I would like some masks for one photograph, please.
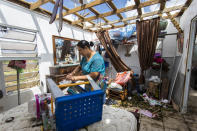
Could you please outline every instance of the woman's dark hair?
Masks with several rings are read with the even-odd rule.
[[[82,40],[78,42],[77,46],[79,46],[79,47],[84,49],[86,47],[90,48],[90,47],[94,45],[94,43],[93,42],[89,42],[85,40]]]

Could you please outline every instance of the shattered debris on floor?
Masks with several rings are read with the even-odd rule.
[[[136,117],[138,121],[138,131],[196,131],[197,129],[197,114],[193,113],[182,114],[173,109],[172,105],[168,104],[156,105],[154,106],[150,105],[148,101],[143,101],[145,100],[141,96],[135,95],[129,100],[122,101],[118,100],[106,100],[110,103],[105,103],[114,107],[116,107],[121,108],[133,113]]]

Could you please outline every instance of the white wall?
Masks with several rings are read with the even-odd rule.
[[[176,46],[177,48],[176,39],[176,35],[167,35],[164,40],[163,43],[163,57],[174,57],[176,54]],[[168,34],[177,33],[177,30],[171,22],[172,21],[168,20],[168,25],[166,29],[167,33]]]
[[[37,13],[18,5],[12,3],[5,0],[0,0],[0,23],[2,23],[10,25],[22,27],[24,28],[38,30],[37,40],[38,48],[38,53],[41,58],[39,61],[39,67],[40,79],[43,83],[45,86],[45,76],[50,73],[49,72],[49,66],[53,66],[53,52],[52,35],[60,36],[80,40],[85,39],[89,41],[92,40],[93,34],[90,32],[85,31],[76,27],[68,25],[69,24],[64,23],[63,26],[62,32],[59,34],[57,30],[58,30],[58,21],[54,22],[53,24],[49,24],[49,22],[50,18],[41,14]],[[44,88],[43,91],[46,91],[46,88]]]
[[[197,8],[196,10],[197,5],[197,1],[195,0],[194,0],[186,11],[185,11],[180,20],[180,25],[181,27],[184,31],[184,44],[183,48],[184,46],[183,51],[183,59],[180,70],[181,72],[181,73],[185,74],[186,63],[187,57],[187,49],[188,51],[187,41],[189,40],[190,28],[191,21],[196,15],[197,17]]]

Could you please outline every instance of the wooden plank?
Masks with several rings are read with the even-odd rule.
[[[118,28],[125,27],[127,25],[118,25],[120,26],[108,27],[110,28],[105,28],[105,30],[108,30]],[[174,17],[172,18],[176,18],[178,16],[179,12],[178,12],[172,16]],[[165,19],[169,19],[169,17],[167,16],[165,16],[161,18]],[[128,23],[128,25],[133,24],[137,24],[134,22],[130,23]],[[96,30],[95,32],[97,32]]]
[[[142,11],[140,7],[139,8],[140,2],[140,0],[134,0],[137,7],[138,17],[140,18],[142,14]]]
[[[35,77],[37,76],[39,72],[37,71],[35,72],[33,72],[21,73],[20,76],[21,79],[26,79],[30,78]],[[17,80],[17,76],[15,75],[5,75],[5,81],[7,82],[16,81]]]
[[[102,4],[103,3],[108,1],[112,1],[110,0],[96,0],[90,3],[86,4],[85,4],[81,6],[79,6],[73,9],[69,10],[68,11],[63,13],[63,17],[64,16],[77,12],[91,7]]]
[[[27,69],[37,68],[38,67],[38,63],[27,63],[26,68]],[[13,69],[7,66],[7,64],[4,64],[3,67],[4,72],[15,71],[15,69]]]
[[[0,61],[0,88],[3,94],[1,95],[5,95],[6,93],[5,86],[5,82],[4,73],[2,69],[3,69],[3,61]]]
[[[182,32],[184,31],[180,28],[179,23],[174,19],[176,18],[172,18],[174,17],[170,14],[170,12],[165,13],[167,14],[171,21],[174,25],[178,31],[179,32],[181,33]]]
[[[159,15],[162,16],[162,13],[165,7],[166,1],[167,0],[160,0],[160,10]]]
[[[40,84],[39,83],[40,80],[36,80],[34,81],[27,82],[25,83],[21,83],[20,85],[20,89],[29,88],[33,87]],[[11,85],[13,86],[6,87],[6,91],[8,92],[9,91],[16,91],[17,89],[17,85]]]
[[[64,88],[74,86],[85,84],[90,84],[90,82],[82,82],[78,83],[74,83],[68,84],[58,85],[59,88]]]
[[[180,16],[181,16],[188,7],[189,7],[193,0],[187,0],[184,6],[181,10],[179,14],[177,15]]]
[[[92,7],[89,7],[91,8],[87,8],[97,16],[99,16],[99,12]],[[102,19],[106,22],[110,22],[105,18],[103,17],[100,19]],[[91,22],[93,21],[88,21]],[[95,23],[94,24],[95,26]]]
[[[44,4],[48,3],[48,2],[52,0],[37,0],[37,2],[35,2],[30,5],[30,9],[33,10],[39,7]]]
[[[117,8],[113,3],[112,1],[108,1],[107,4],[109,4],[109,5],[115,12],[117,9]]]
[[[89,29],[95,27],[99,27],[105,25],[109,25],[121,22],[132,20],[134,20],[138,18],[138,16],[131,16],[133,17],[129,17],[122,20],[118,20],[106,23],[96,24],[98,25],[85,27],[85,29]],[[182,8],[184,6],[182,5],[178,6],[177,6],[169,8],[165,8],[163,12],[165,13],[177,10]],[[140,18],[148,17],[151,16],[159,14],[159,11],[156,11],[148,13],[142,15]]]
[[[99,15],[99,12],[92,7],[88,8],[88,9],[97,16]]]
[[[115,11],[111,11],[101,14],[99,14],[99,17],[106,17],[111,15],[120,13],[125,12],[132,10],[137,9],[137,6],[136,5],[132,5],[127,7],[119,9],[118,10],[114,12]],[[158,3],[161,1],[159,0],[150,0],[143,3],[140,3],[139,7],[141,8],[147,6],[153,5]],[[83,21],[90,21],[98,18],[98,16],[91,16],[93,17],[85,18]],[[76,24],[82,22],[82,21],[83,20],[78,20],[73,22],[72,23],[72,24]]]
[[[112,1],[107,2],[109,5],[113,10],[115,13],[117,10],[117,8]],[[121,21],[123,19],[122,15],[119,13],[117,13],[117,15],[120,19]],[[127,24],[126,20],[124,23]]]

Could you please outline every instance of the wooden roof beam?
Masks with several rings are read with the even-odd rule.
[[[160,0],[160,9],[159,16],[162,17],[162,13],[165,7],[166,1],[167,0]]]
[[[168,12],[166,13],[168,17],[169,17],[171,21],[178,31],[179,33],[180,31],[180,33],[184,31],[180,28],[179,24],[175,19],[170,13],[171,12]]]
[[[164,13],[174,11],[182,8],[183,5],[179,5],[181,6],[177,6],[169,8],[165,8],[163,11]],[[96,27],[106,25],[110,24],[109,25],[121,22],[120,20],[115,20],[117,21],[113,21],[106,24],[101,24],[93,26],[89,26],[84,29],[88,29],[93,27]],[[147,13],[142,15],[141,18],[147,17],[159,14],[159,11],[155,11],[153,12]],[[125,21],[134,20],[138,18],[138,16],[131,16],[133,17],[129,17],[122,20],[123,21]]]
[[[140,4],[140,0],[134,0],[137,7],[138,17],[139,18],[141,18],[142,12],[141,8],[139,6]]]
[[[92,7],[87,8],[97,16],[99,15],[99,12]],[[107,19],[103,18],[102,18],[105,22],[109,22]],[[89,21],[89,22],[94,25],[96,24],[94,22],[90,21]],[[81,1],[79,2],[82,4],[83,4]],[[94,24],[93,24],[93,23],[94,23]]]
[[[30,5],[30,9],[33,10],[39,7],[44,4],[48,3],[49,2],[53,0],[38,0],[38,1],[33,3]]]
[[[119,26],[115,26],[112,28],[113,27],[105,28],[103,29],[108,30],[112,29],[125,27],[125,25],[117,25]],[[179,12],[177,13],[172,16],[173,18],[177,17]],[[163,17],[163,19],[170,19],[168,18],[170,17],[167,16]],[[128,25],[132,24],[136,24],[136,22],[132,22],[134,23],[128,23]],[[95,32],[97,32],[96,30]]]
[[[118,10],[114,12],[115,11],[110,11],[99,15],[99,17],[106,17],[111,15],[120,13],[125,12],[132,10],[137,9],[137,6],[136,5],[132,5],[127,7],[119,9]],[[141,8],[147,6],[153,5],[158,3],[161,1],[159,0],[150,0],[142,3],[140,3],[139,8]],[[85,18],[84,21],[90,21],[98,18],[96,17],[98,16],[91,16],[93,17]],[[76,21],[75,21],[71,24],[76,24],[82,22],[82,20],[78,20]]]
[[[91,8],[87,8],[92,12],[99,18],[98,16],[100,15],[99,12],[92,7],[89,7]],[[102,19],[106,22],[110,22],[105,18],[103,17]]]
[[[179,14],[177,15],[180,16],[181,16],[188,7],[189,7],[193,0],[187,0],[184,6],[181,10]]]
[[[63,13],[63,17],[64,16],[75,13],[76,12],[89,8],[94,6],[99,5],[108,1],[112,1],[110,0],[96,0],[90,3],[79,6],[73,9],[69,10],[68,11]]]
[[[117,8],[112,1],[108,1],[107,3],[113,10],[115,13],[118,9]],[[119,13],[117,13],[117,16],[121,19],[119,20],[123,20],[123,18],[121,14]],[[124,23],[127,24],[126,20]]]

